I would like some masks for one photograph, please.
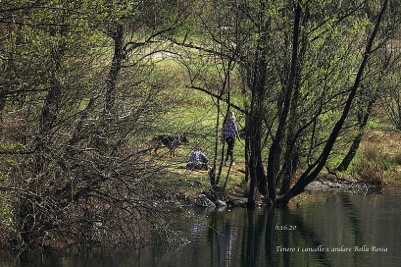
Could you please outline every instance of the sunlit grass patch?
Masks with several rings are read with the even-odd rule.
[[[370,128],[365,135],[357,156],[353,163],[351,168],[352,172],[357,174],[362,181],[368,182],[379,185],[386,184],[395,185],[400,184],[401,174],[401,146],[400,148],[401,133],[377,128]]]

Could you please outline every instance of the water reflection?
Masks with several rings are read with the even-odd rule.
[[[322,193],[316,202],[300,206],[290,206],[286,208],[257,208],[250,210],[240,208],[229,211],[219,211],[213,212],[201,210],[190,221],[185,221],[183,227],[191,242],[180,247],[166,248],[156,245],[137,251],[130,250],[118,253],[82,254],[48,255],[38,258],[28,257],[17,264],[1,266],[118,266],[135,266],[190,267],[207,266],[213,267],[282,266],[398,266],[401,261],[399,250],[401,246],[401,210],[399,206],[401,194],[397,189],[388,189],[381,195],[377,194],[363,195],[344,193]]]
[[[347,193],[325,193],[323,201],[310,204],[299,207],[291,206],[285,209],[269,208],[257,208],[253,210],[240,209],[223,213],[218,212],[209,214],[207,222],[203,227],[206,240],[202,240],[202,235],[189,246],[178,252],[181,258],[195,250],[199,257],[191,259],[186,258],[185,263],[195,266],[307,266],[332,266],[369,266],[373,264],[380,266],[396,266],[401,258],[396,252],[400,247],[400,239],[401,227],[398,222],[401,218],[401,211],[393,204],[400,201],[401,195],[389,189],[384,195],[359,195]],[[166,266],[187,266],[183,262],[177,265]],[[203,251],[204,245],[208,249]],[[385,226],[392,225],[391,229]],[[393,238],[396,234],[397,239]]]

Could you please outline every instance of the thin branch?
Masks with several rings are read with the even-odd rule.
[[[234,104],[227,98],[223,98],[221,95],[215,94],[207,90],[207,89],[195,86],[186,86],[186,88],[189,88],[197,90],[205,93],[213,97],[214,98],[219,99],[219,100],[224,102],[228,104],[229,103],[231,107],[232,107],[238,111],[244,114],[248,115],[248,111],[247,111],[239,106],[235,104]]]

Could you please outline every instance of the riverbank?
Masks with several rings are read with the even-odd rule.
[[[333,175],[325,174],[309,184],[305,189],[307,191],[349,191],[361,193],[367,193],[371,191],[376,191],[381,189],[384,185],[371,184],[361,181],[354,181],[347,179],[343,178],[331,177]]]
[[[220,187],[210,188],[207,171],[200,171],[188,173],[180,179],[169,183],[168,191],[163,190],[164,197],[176,207],[181,207],[185,206],[223,209],[225,208],[229,209],[239,207],[247,207],[247,198],[248,190],[244,183],[239,182],[240,175],[244,171],[237,165],[232,171],[233,176],[225,189]],[[395,186],[384,183],[377,183],[377,181],[366,182],[358,178],[343,174],[335,174],[323,173],[315,180],[308,185],[303,193],[295,197],[290,201],[289,205],[300,205],[304,203],[315,201],[314,196],[315,192],[335,191],[362,194],[379,191],[384,187],[389,186]],[[263,196],[257,194],[255,201],[256,206],[263,206],[272,204]],[[178,186],[179,182],[182,185]]]

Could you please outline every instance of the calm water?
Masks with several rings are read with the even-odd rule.
[[[366,195],[346,193],[312,193],[317,196],[315,202],[299,206],[291,205],[287,208],[259,208],[248,210],[239,208],[231,211],[213,212],[199,211],[194,219],[185,223],[182,231],[188,235],[190,243],[165,250],[158,247],[148,247],[139,252],[129,251],[112,254],[108,253],[79,255],[42,255],[35,257],[22,257],[13,264],[5,264],[1,266],[61,266],[65,267],[86,266],[90,267],[109,266],[179,267],[232,266],[359,266],[401,266],[401,189],[386,188],[381,194],[374,193]]]

